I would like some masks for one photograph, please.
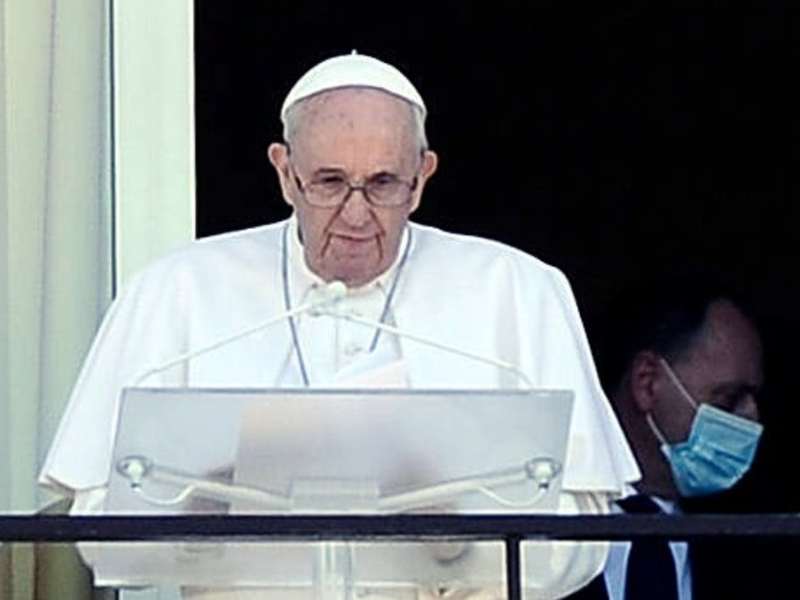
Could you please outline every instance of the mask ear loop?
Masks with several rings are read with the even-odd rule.
[[[659,360],[671,381],[672,381],[684,397],[696,411],[699,410],[699,405],[685,387],[672,368],[666,360],[660,356]]]
[[[652,412],[648,412],[645,416],[646,421],[648,424],[652,432],[662,446],[666,446],[670,445],[661,431],[656,425],[652,416]]]
[[[682,395],[696,411],[699,410],[699,405],[685,387],[667,361],[663,357],[659,357],[659,361],[671,381],[677,388]],[[669,446],[670,444],[658,426],[656,425],[651,412],[645,414],[645,418],[651,430],[662,446]]]

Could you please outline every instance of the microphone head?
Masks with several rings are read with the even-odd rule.
[[[330,314],[331,309],[341,300],[347,295],[347,288],[345,284],[339,280],[335,280],[317,288],[310,306],[309,314],[316,317],[325,314]]]
[[[333,302],[339,301],[347,295],[347,287],[345,283],[339,280],[335,280],[328,283],[325,290],[328,301]]]
[[[148,457],[137,455],[129,455],[118,461],[116,465],[117,472],[129,480],[132,487],[140,486],[142,482],[149,474],[153,467],[152,461]]]

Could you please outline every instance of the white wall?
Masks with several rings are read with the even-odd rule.
[[[117,283],[123,283],[133,273],[164,252],[194,238],[195,220],[194,91],[193,4],[191,0],[118,0],[114,2],[115,80],[114,90],[115,150],[115,168]]]

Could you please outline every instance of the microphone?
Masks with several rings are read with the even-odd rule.
[[[510,372],[520,379],[529,390],[533,390],[535,386],[527,375],[515,365],[509,362],[466,351],[460,348],[439,342],[426,337],[416,335],[399,328],[376,320],[359,317],[349,313],[340,312],[335,310],[335,303],[329,303],[321,307],[322,313],[383,331],[432,347],[502,369]]]
[[[374,497],[367,495],[364,509],[368,512],[395,513],[440,505],[471,493],[480,493],[499,504],[511,508],[530,508],[538,504],[562,471],[562,466],[549,457],[534,457],[519,465],[490,472],[470,475],[403,492],[385,495],[376,487],[372,490]],[[141,455],[127,455],[115,464],[116,471],[127,481],[130,489],[149,504],[159,506],[178,506],[192,497],[206,498],[225,502],[244,501],[257,506],[288,512],[294,512],[309,502],[294,491],[288,496],[261,488],[238,484],[229,484],[189,474],[169,466],[157,464],[148,457]],[[516,501],[505,498],[491,489],[516,484],[530,484],[532,495],[527,500]],[[314,485],[312,498],[320,496],[316,488],[322,485],[322,489],[334,493],[328,498],[336,500],[336,491],[351,491],[343,496],[346,502],[352,501],[352,490],[335,485],[341,481],[311,479]],[[181,490],[172,497],[155,497],[144,488],[149,481],[173,486]],[[298,481],[293,481],[293,488],[298,487]],[[351,486],[356,484],[352,481],[344,481]],[[338,507],[346,511],[349,505]]]
[[[115,466],[117,472],[128,481],[131,490],[140,496],[151,505],[164,506],[178,506],[193,496],[227,502],[236,501],[244,501],[266,507],[286,511],[291,508],[290,498],[263,489],[224,483],[192,475],[167,466],[159,465],[146,456],[138,455],[129,455],[118,461]],[[163,498],[152,496],[143,488],[147,480],[182,488],[178,494],[170,498]]]
[[[247,328],[202,347],[194,349],[176,356],[169,360],[149,368],[134,379],[131,387],[136,387],[148,378],[186,361],[213,351],[225,345],[258,332],[286,319],[308,312],[311,316],[319,316],[327,313],[324,309],[332,306],[339,302],[347,293],[347,287],[343,282],[336,280],[317,288],[309,301]]]
[[[342,281],[334,280],[323,287],[315,289],[317,298],[308,303],[309,307],[309,314],[316,317],[325,314],[324,308],[335,305],[347,295],[347,286]]]
[[[562,471],[561,465],[549,457],[535,457],[518,466],[486,473],[468,476],[443,482],[422,488],[379,498],[377,507],[383,512],[398,512],[435,506],[444,502],[455,500],[468,493],[479,492],[501,505],[513,508],[529,508],[535,506],[547,492],[555,479]],[[531,483],[534,493],[532,497],[523,501],[514,501],[504,498],[491,489],[519,483]]]

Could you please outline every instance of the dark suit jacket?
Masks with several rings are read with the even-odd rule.
[[[690,553],[692,568],[692,600],[738,600],[793,599],[798,597],[797,582],[797,558],[800,554],[800,544],[793,539],[722,538],[699,541],[690,544]],[[569,596],[568,600],[609,600],[602,573],[579,591]]]
[[[800,551],[800,540],[792,538],[730,537],[689,539],[689,556],[692,572],[692,600],[730,600],[792,599],[800,597],[797,587]],[[754,473],[745,477],[741,483],[726,493],[683,501],[680,506],[685,514],[776,512],[784,512],[787,508],[779,503],[769,503],[782,493],[775,477],[767,477],[757,468]],[[609,600],[602,574],[582,589],[567,597],[571,600]]]

